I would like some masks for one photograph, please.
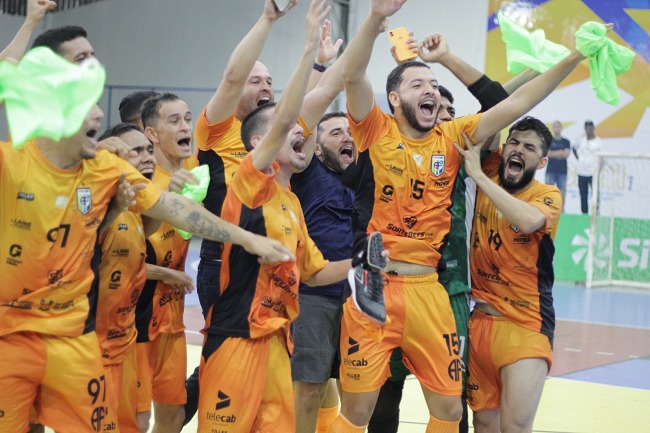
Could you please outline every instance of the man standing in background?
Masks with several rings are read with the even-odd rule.
[[[578,181],[581,203],[581,210],[583,214],[588,214],[588,198],[589,190],[592,185],[592,181],[596,163],[596,155],[602,148],[602,143],[600,138],[595,135],[595,129],[593,121],[587,120],[584,125],[585,133],[578,138],[574,146],[573,151],[578,161],[577,169]]]
[[[570,141],[562,136],[562,124],[558,119],[552,123],[553,137],[548,155],[548,162],[545,180],[548,185],[556,185],[562,194],[563,200],[565,198],[567,175],[567,159],[570,153]]]

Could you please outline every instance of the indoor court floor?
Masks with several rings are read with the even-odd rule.
[[[588,289],[570,282],[556,282],[554,289],[554,301],[557,319],[554,347],[554,363],[547,379],[534,427],[533,433],[650,433],[650,290],[615,288]],[[406,382],[401,409],[399,433],[425,433],[428,414],[418,382],[410,375]],[[188,354],[188,374],[199,364],[202,337],[199,331],[204,325],[197,297],[194,293],[186,297],[185,322],[187,326]],[[193,240],[188,259],[188,271],[195,275],[198,262],[199,243]],[[183,433],[196,432],[197,417],[183,429]]]
[[[534,426],[533,433],[650,433],[650,290],[611,288],[588,289],[572,282],[556,282],[554,289],[554,303],[557,317],[554,347],[554,361],[546,383]],[[410,375],[406,382],[400,420],[399,433],[425,433],[428,414],[418,381]],[[197,332],[204,326],[196,294],[187,296],[185,317],[188,337],[188,370],[192,370],[199,363],[201,335]],[[198,262],[198,245],[192,245],[188,259],[190,272],[195,272]],[[196,432],[196,417],[182,432]]]

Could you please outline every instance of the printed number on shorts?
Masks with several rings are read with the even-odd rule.
[[[449,356],[458,355],[461,353],[460,342],[457,333],[452,333],[450,334],[443,334],[447,347]]]
[[[94,378],[89,381],[87,387],[88,394],[92,397],[92,405],[95,405],[101,397],[100,403],[104,402],[106,398],[106,383],[105,376],[103,375],[98,378]],[[94,408],[91,417],[91,422],[93,429],[97,432],[101,431],[104,423],[103,421],[108,414],[108,409],[104,406],[99,406]]]

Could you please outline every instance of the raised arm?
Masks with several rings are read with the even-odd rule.
[[[479,189],[485,193],[500,212],[504,215],[507,220],[515,225],[523,232],[527,234],[531,233],[543,226],[546,222],[546,215],[537,208],[515,197],[494,182],[482,171],[480,157],[481,143],[474,145],[470,142],[469,138],[465,134],[465,139],[467,150],[462,149],[456,142],[454,145],[464,158],[465,164],[465,168],[468,174],[476,183]]]
[[[16,60],[20,60],[25,52],[32,34],[37,25],[40,23],[47,11],[56,8],[56,2],[45,0],[27,0],[27,11],[25,21],[16,34],[14,38],[5,49],[0,52],[0,61],[8,58],[12,58]]]
[[[295,260],[295,256],[280,243],[274,240],[251,233],[216,216],[188,198],[162,190],[159,200],[154,206],[141,214],[167,222],[173,226],[210,240],[221,242],[227,242],[242,246],[247,252],[259,256],[262,263],[274,263]]]
[[[284,144],[287,136],[297,123],[306,92],[309,76],[320,37],[320,24],[332,8],[326,4],[326,0],[312,0],[307,16],[307,36],[302,56],[287,86],[284,90],[275,110],[271,126],[267,134],[263,136],[260,142],[252,152],[252,161],[255,168],[263,171],[271,166],[278,152]]]
[[[297,3],[297,0],[292,0],[285,11],[277,11],[272,0],[265,0],[263,13],[256,23],[234,50],[229,60],[217,90],[206,106],[206,117],[209,124],[223,122],[234,113],[243,93],[244,87],[250,73],[262,50],[267,37],[274,23]]]
[[[375,41],[382,30],[384,20],[398,11],[407,0],[371,0],[371,6],[370,11],[356,35],[350,43],[346,50],[348,54],[343,69],[343,76],[347,100],[348,111],[353,120],[358,122],[364,119],[372,109],[374,101],[374,96],[371,84],[367,76],[366,70],[370,60]]]
[[[467,87],[477,82],[484,74],[453,53],[449,48],[448,43],[445,37],[437,32],[428,36],[421,42],[418,55],[423,61],[432,63],[435,62],[439,63],[447,69]]]
[[[474,135],[475,140],[480,141],[494,134],[504,128],[529,111],[550,94],[570,73],[585,57],[578,52],[574,51],[552,68],[520,87],[509,97],[484,113]]]
[[[331,60],[335,58],[344,40],[339,39],[335,42],[332,41],[331,34],[331,23],[329,20],[325,20],[322,27],[321,37],[314,67],[311,73],[307,90],[308,93],[316,87],[320,81],[327,69],[327,66]]]

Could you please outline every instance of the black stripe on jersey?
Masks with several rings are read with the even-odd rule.
[[[213,150],[204,151],[198,150],[198,160],[201,165],[208,164],[210,171],[210,180],[206,197],[203,202],[205,208],[217,216],[221,215],[222,206],[225,199],[226,191],[225,170],[222,158]],[[222,243],[204,239],[201,245],[200,257],[208,259],[221,259],[222,247]]]
[[[553,304],[552,288],[554,283],[553,258],[555,249],[553,241],[548,233],[545,233],[540,242],[538,259],[537,263],[538,275],[538,284],[539,300],[541,320],[541,327],[540,332],[548,337],[552,348],[555,325],[555,314]]]
[[[358,154],[355,176],[355,199],[352,214],[353,242],[353,252],[358,251],[364,247],[367,236],[367,228],[373,212],[375,200],[375,185],[374,170],[370,156],[369,151],[367,150]]]
[[[137,337],[136,342],[149,342],[149,325],[152,318],[153,310],[153,302],[154,294],[158,281],[146,279],[139,298],[136,305],[136,321]],[[157,262],[156,252],[149,240],[146,240],[146,263],[155,265]]]
[[[90,263],[91,269],[94,275],[88,295],[89,312],[85,322],[83,334],[95,331],[99,286],[99,268],[102,256],[99,240],[99,234],[97,234],[95,243],[93,256]]]
[[[209,326],[205,331],[210,334],[250,338],[250,330],[248,320],[256,290],[260,267],[258,257],[247,252],[240,246],[233,244],[228,259],[229,273],[230,279],[228,285],[214,302],[211,312],[211,318]],[[262,207],[251,209],[242,204],[239,226],[253,233],[263,236],[267,235]],[[225,261],[222,265],[226,265]]]
[[[202,352],[202,356],[206,363],[210,356],[216,352],[219,348],[225,341],[229,337],[224,335],[207,335],[204,342]]]

